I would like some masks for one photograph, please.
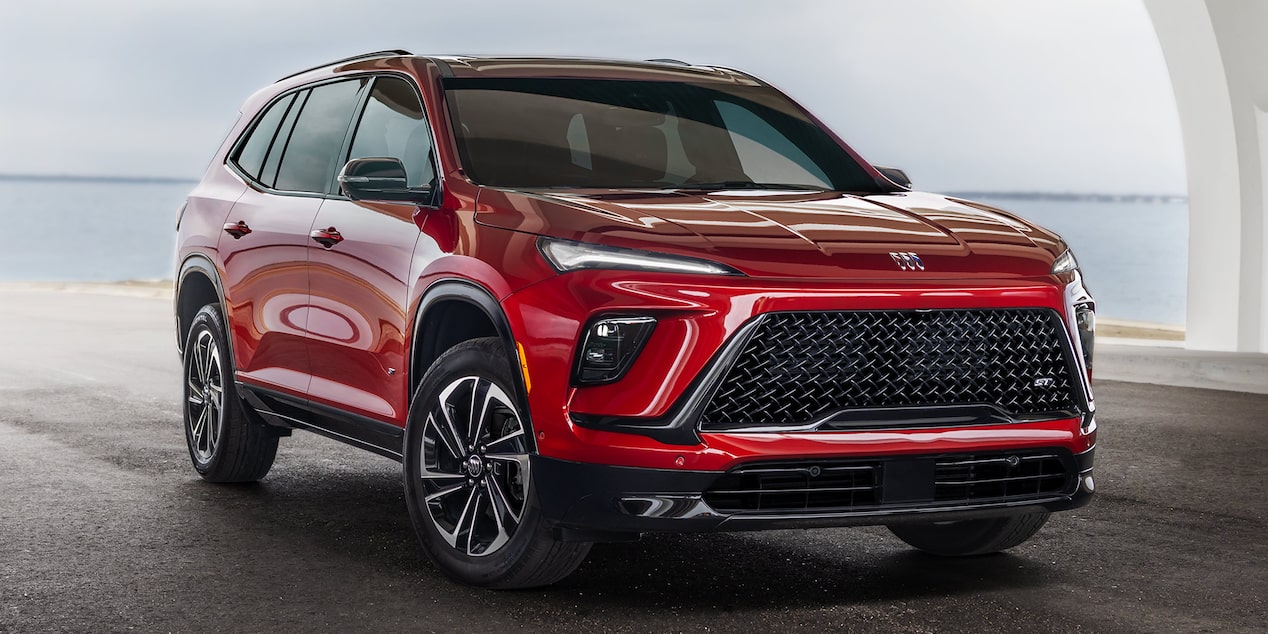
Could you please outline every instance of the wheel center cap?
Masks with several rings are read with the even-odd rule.
[[[483,470],[483,463],[478,455],[471,455],[466,461],[466,467],[470,477],[476,477],[480,476]]]

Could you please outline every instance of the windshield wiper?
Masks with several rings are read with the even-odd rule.
[[[739,180],[730,181],[700,182],[684,183],[673,187],[674,189],[697,190],[742,189],[796,190],[805,191],[833,191],[821,186],[798,184],[776,183],[761,183]]]

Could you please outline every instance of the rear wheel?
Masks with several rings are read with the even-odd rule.
[[[888,526],[892,533],[908,544],[922,551],[941,556],[970,556],[987,554],[1002,551],[1021,544],[1037,533],[1049,517],[1049,513],[1042,512],[1006,517],[921,524],[896,524]]]
[[[248,482],[258,480],[267,474],[275,460],[278,438],[265,425],[247,418],[236,393],[233,368],[227,345],[224,324],[217,305],[206,305],[194,316],[184,349],[184,427],[189,451],[194,467],[204,479],[214,482]]]
[[[407,426],[403,471],[407,502],[414,527],[430,560],[449,576],[472,585],[497,588],[521,588],[548,585],[568,576],[582,562],[591,545],[558,541],[540,516],[531,470],[532,433],[513,396],[513,380],[503,346],[495,337],[462,342],[441,356],[428,370],[414,396]]]

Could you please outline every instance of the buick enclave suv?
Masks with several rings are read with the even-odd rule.
[[[950,557],[1010,549],[1033,535],[1052,513],[1089,502],[1096,426],[1089,384],[1095,308],[1072,253],[1057,235],[1004,211],[966,200],[912,191],[902,171],[869,165],[807,111],[762,80],[735,70],[677,62],[488,57],[430,57],[387,51],[349,58],[285,78],[253,95],[180,215],[175,312],[184,371],[185,433],[194,467],[209,482],[252,482],[270,471],[280,437],[305,429],[401,461],[408,511],[426,554],[444,573],[469,584],[507,588],[550,584],[573,572],[594,542],[632,539],[644,533],[882,524],[915,548]]]

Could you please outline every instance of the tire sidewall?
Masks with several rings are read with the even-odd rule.
[[[479,346],[460,344],[440,357],[424,376],[412,400],[404,439],[403,456],[403,476],[406,499],[412,523],[428,557],[445,573],[465,583],[480,586],[495,585],[499,580],[513,573],[539,536],[549,537],[549,531],[543,524],[537,499],[536,482],[531,473],[523,520],[508,542],[494,554],[476,557],[458,552],[448,544],[433,524],[428,508],[422,500],[421,471],[420,467],[422,436],[427,416],[439,393],[454,380],[467,376],[477,376],[490,380],[510,396],[516,394],[514,378],[507,364],[505,354],[496,354],[500,344],[485,343]],[[526,413],[515,398],[518,415],[532,453],[532,429]]]

